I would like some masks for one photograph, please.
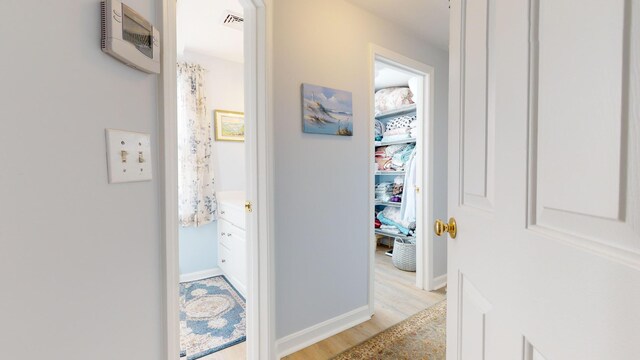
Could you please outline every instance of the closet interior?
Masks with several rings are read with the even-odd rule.
[[[420,189],[418,185],[421,176],[422,122],[418,115],[417,107],[421,101],[417,95],[421,92],[416,74],[380,61],[375,62],[375,91],[374,142],[375,154],[373,170],[374,186],[374,231],[378,252],[382,246],[387,246],[386,255],[391,256],[393,264],[398,269],[410,272],[416,272],[416,250],[420,234],[416,222],[418,212],[422,207],[418,196]]]

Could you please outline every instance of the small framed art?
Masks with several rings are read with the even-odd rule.
[[[244,140],[245,128],[244,113],[224,110],[215,110],[214,115],[214,123],[215,141],[232,141],[243,142]]]

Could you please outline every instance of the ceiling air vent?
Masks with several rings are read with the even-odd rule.
[[[242,31],[243,29],[243,24],[244,20],[242,16],[240,14],[232,12],[233,11],[226,10],[226,11],[223,16],[223,25],[234,29]]]

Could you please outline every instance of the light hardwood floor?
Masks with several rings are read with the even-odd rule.
[[[391,258],[383,254],[389,249],[380,245],[376,251],[375,278],[375,315],[370,320],[283,358],[287,360],[326,360],[349,348],[362,342],[397,323],[446,298],[445,288],[434,292],[421,291],[415,287],[415,273],[401,271],[393,266]]]
[[[422,291],[415,287],[415,273],[402,271],[393,266],[391,258],[383,254],[389,249],[384,246],[379,246],[376,251],[375,278],[375,314],[371,320],[335,335],[327,339],[301,350],[284,358],[288,360],[326,360],[351,347],[360,343],[397,323],[446,298],[444,289],[433,292]],[[240,360],[246,358],[246,342],[202,358],[202,360]]]
[[[207,356],[201,358],[201,360],[242,360],[246,359],[246,342],[244,342],[239,344],[217,352]]]

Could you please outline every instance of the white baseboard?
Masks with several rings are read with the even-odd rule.
[[[276,348],[277,358],[279,359],[334,335],[357,325],[371,319],[371,315],[369,311],[369,306],[366,305],[336,317],[310,327],[295,333],[276,340]]]
[[[435,278],[434,277],[433,284],[433,290],[437,290],[447,285],[447,275],[446,273],[442,275]]]
[[[180,274],[180,282],[187,282],[200,280],[219,275],[223,274],[222,270],[218,267],[201,271],[184,274]]]

